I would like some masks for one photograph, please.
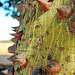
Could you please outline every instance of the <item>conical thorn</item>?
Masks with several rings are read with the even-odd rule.
[[[27,10],[29,10],[30,6],[30,5],[26,3],[22,3],[21,5]]]
[[[34,7],[35,5],[35,1],[27,1],[30,5]]]
[[[20,16],[16,16],[12,15],[11,16],[19,21],[21,21],[21,20]]]

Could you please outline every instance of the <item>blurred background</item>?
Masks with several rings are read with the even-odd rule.
[[[19,11],[18,13],[17,8],[13,7],[12,3],[13,4],[17,4],[15,3],[19,2],[19,0],[0,0],[0,27],[1,25],[0,30],[0,41],[9,40],[13,37],[10,35],[9,34],[9,33],[13,33],[11,26],[12,27],[20,25],[19,24],[19,22],[15,19],[10,16],[13,15],[19,15]]]
[[[10,40],[12,39],[10,38],[14,38],[10,35],[10,33],[14,33],[15,32],[11,30],[13,30],[12,27],[14,27],[19,26],[19,22],[10,15],[15,15],[19,16],[21,14],[17,11],[17,7],[16,9],[12,4],[15,4],[21,1],[19,0],[0,0],[0,75],[4,75],[5,74],[1,73],[1,71],[6,69],[11,66],[12,66],[12,63],[6,59],[8,58],[12,55],[14,54],[8,53],[8,47],[12,46],[13,44]]]

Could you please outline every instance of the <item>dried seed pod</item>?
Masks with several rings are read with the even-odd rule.
[[[73,33],[75,34],[75,17],[71,19],[69,23],[69,30]]]
[[[35,1],[27,1],[30,5],[34,7],[35,5]]]
[[[63,5],[59,8],[55,8],[57,9],[57,13],[58,19],[60,19],[64,20],[70,18],[73,14],[73,10],[71,6],[69,5]]]
[[[13,73],[13,67],[12,67],[10,68],[9,68],[5,70],[1,71],[3,73],[7,75],[12,75]]]
[[[46,70],[52,75],[56,75],[61,71],[61,67],[58,61],[54,60],[53,60],[49,61],[49,62],[46,67]]]
[[[15,43],[19,42],[18,41],[17,38],[12,38],[11,41]]]
[[[21,40],[23,33],[23,31],[20,31],[14,34],[9,34],[15,37],[19,40]]]
[[[46,0],[36,0],[41,6],[41,8],[44,12],[49,11],[53,3],[53,0],[50,1]]]
[[[24,55],[24,53],[21,53],[21,54],[11,57],[11,58],[14,62],[18,62],[20,66],[24,69],[27,65],[28,64],[28,60]]]
[[[13,53],[15,53],[16,48],[17,49],[15,45],[8,47],[8,52]]]
[[[47,73],[46,69],[41,67],[42,68],[39,68],[35,69],[32,75],[47,75]]]
[[[20,16],[16,16],[12,15],[11,16],[19,21],[21,21],[21,17]]]
[[[22,3],[21,5],[27,10],[29,10],[30,6],[28,3]]]

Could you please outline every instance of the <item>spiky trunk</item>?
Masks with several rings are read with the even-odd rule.
[[[69,75],[73,75],[75,72],[75,57],[74,53],[75,55],[74,49],[75,51],[75,34],[71,33],[69,29],[68,22],[70,22],[70,20],[74,17],[75,17],[73,14],[70,18],[69,18],[66,20],[59,20],[57,16],[57,12],[56,8],[58,8],[63,4],[63,0],[54,0],[53,3],[53,4],[49,11],[46,12],[42,11],[40,6],[38,2],[36,1],[35,0],[35,5],[33,8],[30,4],[29,10],[26,10],[23,6],[23,11],[22,11],[24,15],[25,10],[26,11],[28,12],[26,13],[25,14],[24,19],[21,20],[22,25],[21,23],[19,30],[19,31],[23,31],[25,40],[23,41],[19,41],[18,39],[18,44],[20,44],[19,49],[18,47],[17,53],[21,53],[24,52],[26,57],[28,58],[28,64],[26,68],[19,72],[20,73],[16,72],[16,75],[32,75],[32,70],[34,71],[36,69],[41,67],[41,66],[45,68],[46,70],[46,65],[47,65],[49,60],[47,58],[50,53],[51,57],[51,60],[55,60],[59,62],[61,66],[61,72],[60,70],[59,75],[63,75],[64,74]],[[64,4],[68,4],[72,6],[73,10],[74,8],[74,6],[71,0],[65,0],[64,3]],[[32,17],[30,16],[32,16],[31,12],[35,12],[34,16]],[[26,23],[28,17],[29,19],[28,23],[27,21]],[[35,9],[35,11],[34,11],[31,9]],[[32,39],[30,42],[29,39]],[[32,32],[32,36],[31,38],[31,34]],[[29,44],[26,43],[29,42]],[[33,69],[30,68],[33,67]],[[30,0],[26,0],[28,1]],[[18,66],[17,64],[16,66]]]

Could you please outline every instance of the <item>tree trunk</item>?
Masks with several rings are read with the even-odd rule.
[[[51,57],[51,60],[55,60],[59,61],[59,62],[61,66],[61,70],[59,74],[57,75],[74,75],[75,71],[75,57],[74,53],[75,55],[74,49],[75,51],[75,34],[71,33],[69,29],[68,22],[74,17],[75,17],[73,14],[69,19],[63,20],[59,20],[57,17],[57,12],[56,8],[58,8],[63,4],[63,0],[54,0],[53,4],[49,11],[45,12],[42,11],[38,2],[36,0],[36,5],[37,6],[33,7],[31,5],[29,10],[25,10],[23,7],[23,13],[22,13],[23,15],[25,11],[27,11],[24,16],[24,19],[22,19],[20,25],[21,23],[19,31],[23,30],[25,41],[18,41],[18,44],[20,44],[19,49],[18,48],[17,52],[20,53],[24,52],[26,57],[28,58],[28,64],[26,68],[21,71],[19,72],[21,73],[16,72],[16,75],[30,75],[32,71],[31,70],[31,66],[32,67],[34,68],[32,70],[35,70],[36,68],[40,68],[41,66],[45,68],[46,68],[46,66],[48,62],[47,58],[50,53]],[[64,0],[64,4],[70,4],[75,11],[74,6],[71,1],[72,0]],[[34,7],[35,11],[35,16],[32,16],[32,11]],[[32,38],[30,42],[29,39],[31,38]],[[29,44],[27,43],[28,41],[29,43]],[[26,0],[28,1],[30,0]],[[29,16],[29,20],[28,18]],[[17,64],[16,66],[18,66]]]

